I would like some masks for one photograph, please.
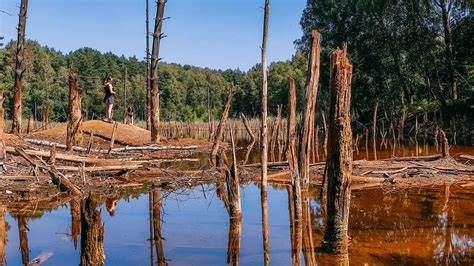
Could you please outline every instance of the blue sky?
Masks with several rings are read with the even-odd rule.
[[[263,17],[263,0],[168,0],[165,12],[171,19],[165,21],[163,31],[168,37],[163,40],[160,55],[164,61],[219,69],[236,68],[247,70],[260,60],[260,51]],[[145,57],[145,0],[29,0],[28,17],[26,32],[27,38],[37,40],[42,44],[67,52],[83,47],[91,47],[103,52],[110,51],[118,55]],[[302,35],[299,22],[306,0],[272,0],[270,13],[268,51],[268,61],[288,60],[295,51],[293,41]],[[7,40],[16,39],[16,30],[20,0],[0,0],[0,10],[10,12],[12,17],[0,12],[0,34]],[[150,30],[153,30],[153,19],[156,12],[155,0],[150,0]]]

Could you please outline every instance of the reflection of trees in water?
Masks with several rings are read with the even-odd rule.
[[[6,211],[6,207],[4,206],[0,206],[0,265],[4,265],[4,264],[6,260],[6,250],[7,232],[7,225],[5,217]]]
[[[152,192],[153,199],[152,197],[153,206],[152,209],[153,210],[152,214],[153,220],[153,237],[156,255],[157,255],[157,265],[167,265],[164,253],[163,242],[164,239],[162,235],[161,228],[161,205],[160,190],[156,189]]]
[[[70,202],[71,223],[71,239],[72,237],[74,249],[77,249],[77,243],[80,232],[81,226],[81,208],[80,204],[79,199],[72,199]]]
[[[82,200],[81,213],[81,258],[80,265],[104,265],[105,260],[104,247],[104,225],[101,218],[101,212],[96,208],[97,204],[90,194],[86,199]]]
[[[19,235],[20,250],[21,250],[22,263],[25,265],[29,265],[29,252],[28,237],[27,233],[29,230],[27,226],[27,222],[25,217],[23,216],[18,216],[17,219]]]

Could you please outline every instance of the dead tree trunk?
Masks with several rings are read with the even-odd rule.
[[[146,96],[146,130],[150,130],[151,119],[150,98],[150,72],[151,66],[150,61],[149,40],[150,33],[149,26],[149,2],[150,1],[146,0],[146,6],[145,10],[146,16],[146,56],[147,70],[146,91],[147,95]]]
[[[0,87],[0,138],[2,137],[4,130],[4,110],[3,106],[4,98],[4,88],[2,87]]]
[[[12,117],[12,128],[11,132],[14,134],[21,134],[22,114],[22,78],[25,71],[23,64],[24,59],[25,39],[25,35],[27,12],[28,0],[21,0],[21,4],[20,8],[18,28],[17,42],[15,54],[15,63],[14,86],[13,104]]]
[[[346,50],[336,49],[331,56],[329,94],[329,134],[328,157],[326,163],[327,185],[327,204],[326,208],[327,212],[326,225],[323,243],[323,247],[332,253],[347,253],[348,234],[347,236],[350,201],[350,189],[352,170],[352,136],[350,118],[350,107],[352,66],[347,58]]]
[[[81,256],[80,265],[104,265],[105,260],[104,245],[104,225],[101,219],[101,212],[96,209],[96,203],[91,195],[85,199],[82,201],[81,212]]]
[[[43,107],[42,118],[42,130],[46,130],[48,128],[49,122],[49,106],[48,104]]]
[[[268,114],[267,105],[268,80],[267,57],[266,52],[267,48],[268,28],[268,24],[270,8],[270,0],[265,0],[264,11],[263,33],[261,51],[262,77],[262,82],[261,99],[262,103],[261,108],[261,135],[260,139],[261,151],[261,199],[262,221],[262,231],[264,254],[264,266],[270,265],[269,248],[268,212],[267,191],[267,175],[268,153],[268,140],[267,118]]]
[[[233,93],[233,87],[231,87],[229,91],[222,115],[219,123],[214,137],[214,141],[210,156],[211,162],[214,165],[216,165],[216,156],[217,156],[220,144],[225,132],[225,127],[230,111],[232,101]]]
[[[246,130],[249,135],[251,139],[251,142],[255,142],[256,138],[248,122],[248,120],[244,114],[242,113],[240,113],[240,115]]]
[[[311,146],[311,139],[314,128],[316,104],[316,100],[319,82],[320,64],[320,33],[314,30],[312,32],[312,43],[309,60],[305,90],[305,100],[306,98],[305,110],[303,114],[302,123],[300,127],[300,142],[298,156],[299,168],[299,172],[301,176],[301,180],[303,185],[309,184],[309,170]]]
[[[68,113],[67,136],[66,145],[69,152],[72,148],[72,146],[78,146],[82,141],[81,122],[82,124],[81,101],[81,97],[79,91],[79,85],[77,82],[77,74],[74,72],[69,72],[69,92]]]
[[[33,114],[30,114],[28,118],[27,130],[26,133],[29,134],[33,132],[34,130],[34,118]]]
[[[239,188],[240,184],[239,180],[237,164],[236,149],[233,133],[232,127],[228,127],[230,128],[230,134],[232,149],[232,158],[233,162],[230,170],[230,174],[226,175],[226,181],[228,196],[229,197],[230,215],[233,217],[241,217],[241,205],[240,190]]]
[[[379,106],[378,102],[377,102],[374,107],[372,121],[372,143],[374,158],[374,160],[377,160],[377,156],[376,141],[377,129],[376,131],[377,123],[377,118],[378,104]]]
[[[157,7],[157,11],[155,20],[155,24],[153,37],[152,54],[150,68],[150,105],[151,113],[150,111],[151,123],[150,122],[151,130],[151,142],[156,143],[160,141],[159,129],[160,123],[159,86],[158,87],[159,79],[158,68],[160,57],[159,59],[160,41],[164,36],[162,32],[162,26],[164,18],[164,11],[166,0],[158,0]]]
[[[323,110],[322,112],[322,119],[324,132],[323,147],[325,157],[327,157],[327,152],[328,134],[328,128],[326,118],[325,112]]]
[[[441,129],[440,131],[441,143],[441,149],[442,157],[445,158],[449,157],[449,144],[446,135],[445,131]]]
[[[296,144],[296,142],[295,144],[296,138],[296,114],[296,88],[294,79],[292,77],[288,77],[289,92],[288,93],[288,103],[287,126],[287,145],[285,151],[285,155],[288,160],[288,153],[289,155],[291,144],[294,148]],[[293,143],[290,142],[293,141]],[[292,152],[295,153],[295,151]]]
[[[280,127],[281,115],[282,110],[281,106],[278,106],[277,109],[277,115],[274,121],[273,127],[272,129],[272,133],[270,147],[271,160],[274,162],[275,162],[275,149],[277,141],[277,140],[279,137],[279,131]]]

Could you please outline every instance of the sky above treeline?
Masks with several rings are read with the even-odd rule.
[[[165,17],[171,17],[164,22],[163,31],[167,36],[162,42],[160,56],[166,62],[192,65],[217,69],[239,68],[246,71],[260,61],[260,46],[262,41],[263,9],[264,0],[168,0],[165,11]],[[145,58],[145,0],[29,0],[26,37],[65,53],[84,47],[90,47],[103,52],[111,52],[118,55],[135,56],[141,59]],[[307,0],[271,0],[267,57],[270,62],[290,59],[295,51],[293,41],[302,36],[299,21]],[[0,0],[0,26],[0,35],[5,37],[4,43],[15,39],[20,0]],[[156,8],[155,0],[150,0],[150,31],[153,31]]]

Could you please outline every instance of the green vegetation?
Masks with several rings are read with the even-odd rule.
[[[442,110],[445,119],[454,115],[460,118],[474,114],[474,50],[473,46],[474,22],[471,5],[454,1],[448,18],[449,24],[443,23],[443,9],[434,1],[393,1],[311,0],[302,15],[301,24],[305,35],[294,43],[299,50],[289,61],[272,63],[269,68],[269,112],[274,115],[278,105],[287,105],[287,76],[295,77],[298,91],[298,108],[302,107],[302,98],[307,66],[305,51],[307,46],[307,34],[311,28],[318,29],[322,34],[321,81],[317,104],[318,111],[327,110],[327,99],[329,54],[332,49],[346,43],[350,59],[354,64],[352,106],[353,118],[364,123],[368,121],[375,102],[379,102],[381,113],[386,112],[390,117],[397,116],[403,108],[413,115]],[[102,53],[90,48],[84,48],[65,54],[28,40],[25,55],[26,71],[24,81],[24,117],[34,112],[40,120],[42,107],[50,106],[50,120],[65,121],[67,106],[67,74],[70,69],[77,70],[82,91],[84,112],[90,119],[102,116],[103,85],[107,75],[114,77],[118,98],[115,119],[121,119],[126,103],[132,106],[138,119],[144,121],[146,106],[146,63],[135,57],[128,58],[110,53]],[[219,70],[167,63],[160,63],[160,94],[162,120],[189,121],[208,121],[208,105],[214,118],[218,118],[222,109],[228,89],[233,82],[236,88],[231,116],[235,117],[241,111],[251,118],[260,114],[260,96],[261,76],[259,64],[245,72],[240,70]],[[6,89],[5,106],[7,118],[11,117],[11,104],[13,81],[15,43],[8,43],[0,51],[0,85]],[[127,73],[124,90],[125,68]],[[440,1],[447,5],[450,1]]]

